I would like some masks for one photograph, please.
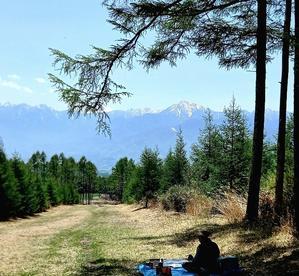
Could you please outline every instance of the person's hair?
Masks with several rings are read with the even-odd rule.
[[[208,238],[210,237],[212,233],[211,232],[206,230],[202,230],[201,232],[200,230],[199,237]]]

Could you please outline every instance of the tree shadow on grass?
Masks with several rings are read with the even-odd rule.
[[[278,248],[274,246],[267,246],[262,248],[253,254],[239,256],[240,262],[244,267],[247,275],[299,275],[299,249],[298,245],[289,246]]]
[[[158,236],[140,236],[124,238],[120,239],[122,240],[133,240],[144,241],[148,241],[152,243],[156,243],[159,244],[165,239],[171,237],[171,235],[162,235]]]
[[[140,210],[149,209],[147,207],[144,206],[137,208],[131,211],[133,212],[140,211]]]
[[[209,232],[213,233],[213,237],[217,237],[217,235],[224,235],[233,231],[238,231],[239,228],[242,227],[242,224],[227,224],[223,225],[207,223],[205,224],[201,224],[197,226],[192,227],[181,232],[173,234],[168,241],[169,244],[175,245],[179,247],[183,247],[187,245],[188,243],[193,242],[198,240],[198,235],[201,230],[211,231]]]
[[[236,233],[241,244],[242,242],[250,243],[257,243],[269,237],[273,234],[274,229],[272,225],[262,225],[264,224],[251,226],[243,222],[228,224],[218,224],[212,223],[200,224],[196,226],[190,228],[178,233],[173,234],[171,238],[167,241],[171,244],[180,247],[184,247],[189,243],[198,240],[198,235],[201,230],[205,230],[211,232],[213,237],[229,235]]]
[[[94,276],[98,275],[109,276],[107,275],[128,276],[135,276],[139,275],[136,270],[136,265],[137,264],[132,261],[128,260],[123,260],[104,258],[99,258],[99,259],[89,262],[82,266],[81,270],[80,271],[77,275],[83,276],[88,275]]]
[[[275,229],[273,225],[259,224],[252,226],[250,226],[242,222],[240,223],[219,225],[211,223],[201,224],[190,228],[179,233],[176,233],[164,242],[180,247],[185,247],[189,242],[193,242],[197,240],[199,231],[203,230],[207,230],[213,233],[214,238],[220,237],[222,238],[226,236],[233,235],[237,236],[236,248],[243,245],[257,245],[261,244],[256,252],[250,252],[241,254],[237,254],[241,264],[245,269],[245,275],[299,275],[299,242],[294,242],[290,245],[278,247],[274,244],[268,245],[262,245],[262,241],[272,236]]]

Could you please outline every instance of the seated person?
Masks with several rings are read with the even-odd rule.
[[[189,272],[196,272],[200,274],[201,275],[205,275],[205,273],[208,273],[217,272],[218,268],[217,261],[219,257],[220,253],[218,246],[215,242],[211,241],[212,240],[208,237],[212,234],[211,233],[207,231],[201,231],[198,237],[200,243],[198,247],[197,248],[195,256],[189,255],[188,260],[190,261],[188,262],[187,262],[182,265],[184,269],[185,269]]]

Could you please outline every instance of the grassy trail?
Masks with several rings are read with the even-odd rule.
[[[78,205],[74,206],[61,206],[54,208],[47,212],[28,219],[21,219],[0,223],[0,275],[134,275],[134,268],[137,263],[148,258],[163,254],[170,257],[177,251],[177,256],[185,250],[172,250],[172,244],[166,245],[166,238],[171,236],[166,229],[173,224],[174,218],[165,216],[161,219],[162,214],[157,211],[139,209],[135,206],[104,204],[96,204],[89,206]],[[184,256],[189,252],[186,248]]]
[[[78,205],[74,206],[62,206],[54,208],[33,218],[0,223],[0,275],[135,275],[134,267],[138,263],[150,258],[157,257],[169,258],[182,257],[194,252],[197,245],[196,235],[200,229],[211,229],[214,233],[215,241],[219,244],[222,254],[233,254],[239,256],[242,264],[251,275],[279,275],[277,271],[283,271],[283,275],[295,273],[299,271],[298,255],[299,257],[298,243],[290,240],[285,234],[273,233],[261,228],[261,231],[245,229],[237,225],[227,225],[222,218],[201,219],[188,216],[162,212],[156,209],[142,209],[137,206],[117,205],[100,203],[89,206]]]

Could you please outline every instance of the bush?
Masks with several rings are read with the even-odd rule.
[[[163,195],[161,201],[162,205],[165,210],[173,210],[179,212],[186,212],[186,210],[188,199],[190,195],[190,192],[186,187],[182,186],[174,186],[170,188],[169,188],[167,192]]]
[[[260,210],[260,219],[265,222],[270,222],[272,223],[274,219],[274,195],[269,192],[263,191],[261,191],[259,200]]]
[[[211,209],[212,204],[210,199],[200,193],[198,189],[191,188],[188,186],[173,186],[160,198],[163,209],[168,210],[173,210],[179,212],[188,213],[194,215],[204,214],[205,215],[209,213]]]

